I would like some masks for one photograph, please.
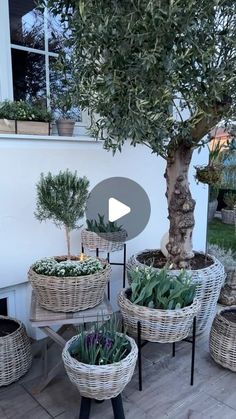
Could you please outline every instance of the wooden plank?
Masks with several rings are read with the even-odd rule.
[[[15,133],[15,121],[13,120],[4,119],[0,119],[0,134],[5,133],[9,134],[10,133]]]
[[[34,293],[32,293],[31,303],[30,318],[31,325],[34,327],[40,327],[56,325],[76,324],[80,324],[84,323],[93,322],[102,317],[105,321],[109,319],[113,312],[112,307],[106,296],[104,297],[104,301],[96,307],[89,309],[73,313],[58,313],[43,309],[39,304],[36,298]]]
[[[57,333],[53,330],[48,327],[44,326],[46,327],[40,327],[40,331],[41,330],[49,337],[60,346],[61,346],[63,349],[66,343],[66,340],[64,339]]]
[[[17,134],[36,135],[49,135],[49,123],[45,122],[31,121],[17,121]]]

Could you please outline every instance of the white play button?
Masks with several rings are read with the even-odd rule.
[[[120,201],[114,198],[109,198],[108,209],[108,217],[110,222],[112,222],[116,221],[131,212],[131,208]]]

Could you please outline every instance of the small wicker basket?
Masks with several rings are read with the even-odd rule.
[[[236,306],[229,307],[231,308],[221,310],[216,316],[214,320],[211,328],[209,345],[210,353],[215,362],[226,368],[236,372]]]
[[[138,350],[136,343],[131,337],[127,336],[127,338],[131,346],[131,351],[124,359],[119,362],[112,364],[100,366],[96,365],[89,365],[78,361],[70,355],[69,348],[78,339],[78,335],[69,340],[65,346],[62,355],[64,365],[70,380],[77,388],[80,392],[81,396],[98,400],[110,399],[119,395],[132,378],[137,360]]]
[[[32,357],[30,340],[26,333],[25,327],[23,323],[13,318],[8,317],[4,316],[0,316],[0,326],[9,328],[13,330],[12,332],[4,336],[0,337],[0,386],[5,386],[10,384],[16,381],[26,373],[29,369],[31,365],[32,361]]]
[[[192,304],[187,307],[175,310],[167,310],[155,309],[137,305],[132,303],[127,296],[127,290],[122,290],[118,296],[118,304],[121,310],[121,313],[124,320],[124,324],[130,334],[137,334],[137,322],[140,321],[142,338],[143,339],[153,342],[166,343],[176,342],[184,339],[190,334],[193,323],[193,319],[200,308],[199,300],[195,299]]]
[[[127,237],[127,232],[124,230],[114,232],[106,233],[99,233],[99,236],[97,233],[89,231],[85,229],[81,233],[81,243],[84,248],[91,250],[96,250],[97,248],[101,251],[108,252],[112,252],[122,250]]]
[[[103,301],[104,297],[105,288],[111,276],[111,266],[103,260],[103,270],[98,271],[94,274],[75,277],[57,277],[38,274],[31,268],[28,273],[28,278],[35,292],[38,301],[41,307],[56,312],[74,312],[94,307],[98,305]]]

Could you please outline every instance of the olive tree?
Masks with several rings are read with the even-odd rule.
[[[49,4],[55,12],[61,12],[68,25],[68,44],[73,48],[75,68],[73,68],[77,86],[77,102],[81,107],[99,115],[96,121],[97,134],[104,140],[104,148],[120,152],[125,141],[130,138],[131,145],[144,144],[154,153],[166,160],[166,172],[169,230],[169,242],[166,248],[175,267],[188,267],[190,261],[194,256],[192,245],[192,234],[194,226],[194,213],[195,203],[189,187],[188,171],[194,149],[203,145],[205,136],[222,120],[227,121],[235,115],[236,77],[236,2],[232,0],[63,0],[56,1],[51,0]]]

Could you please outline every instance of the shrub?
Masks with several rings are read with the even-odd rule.
[[[226,270],[228,269],[232,269],[232,267],[235,267],[236,269],[236,254],[230,249],[226,250],[223,248],[222,248],[215,244],[210,244],[208,248],[208,253],[216,257],[224,266]]]
[[[95,273],[98,271],[103,269],[103,264],[97,259],[92,257],[88,257],[81,261],[68,261],[70,260],[59,262],[54,258],[45,258],[34,263],[32,267],[35,272],[42,275],[62,277],[71,277],[69,276],[76,277],[86,275],[90,275]]]
[[[0,119],[18,120],[27,121],[33,121],[50,122],[52,119],[52,114],[46,107],[41,104],[31,104],[27,102],[21,101],[10,102],[12,101],[5,101],[0,104]]]
[[[196,288],[196,284],[191,281],[191,278],[185,270],[181,270],[179,275],[174,276],[169,274],[167,269],[165,268],[159,271],[154,270],[152,267],[144,268],[135,267],[137,268],[130,270],[130,275],[132,280],[131,287],[132,293],[130,298],[132,303],[148,307],[159,309],[177,309],[185,307],[191,304],[194,298]]]

